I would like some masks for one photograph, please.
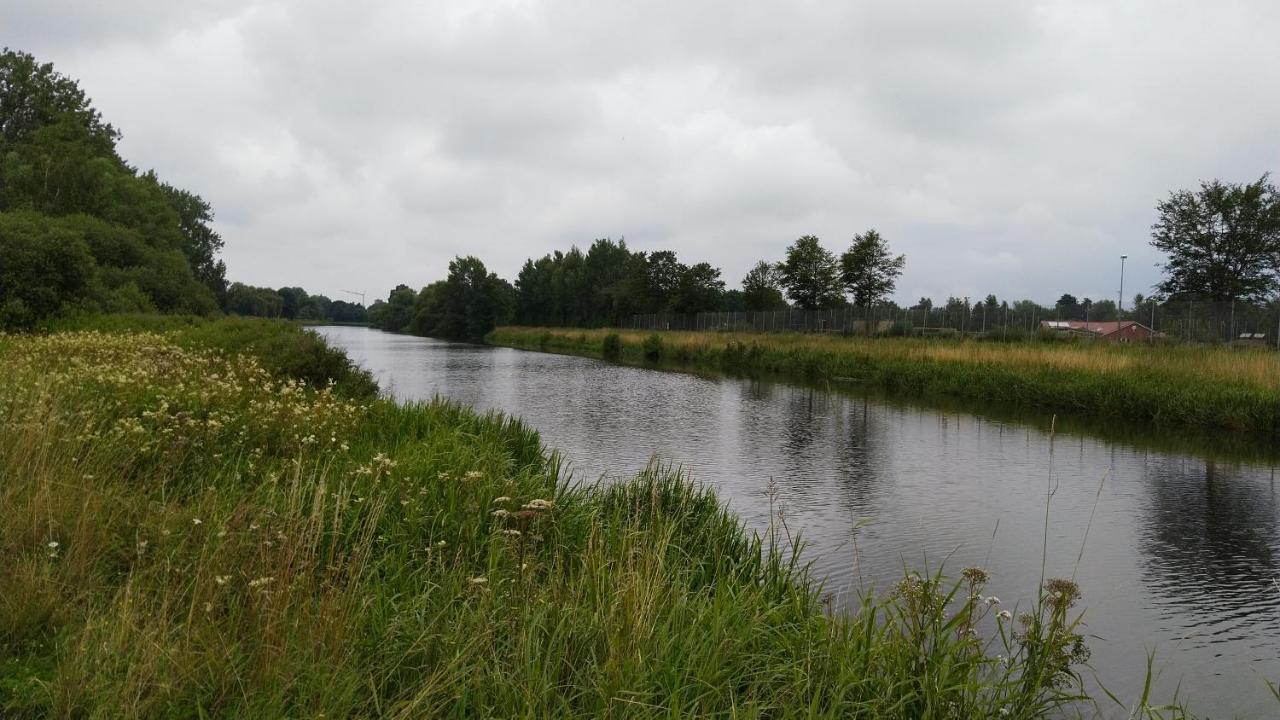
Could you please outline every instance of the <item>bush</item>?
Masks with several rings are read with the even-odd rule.
[[[651,362],[657,362],[661,359],[663,352],[663,344],[661,338],[655,332],[646,337],[642,345],[644,360]]]
[[[610,333],[604,337],[602,345],[602,355],[604,359],[617,362],[621,357],[622,343],[620,336],[616,333]]]

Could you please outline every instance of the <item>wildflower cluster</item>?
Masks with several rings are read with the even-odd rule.
[[[229,357],[213,351],[180,348],[163,335],[152,333],[123,334],[75,332],[17,338],[3,355],[7,366],[0,394],[0,422],[13,429],[34,423],[62,425],[62,438],[93,444],[106,439],[143,458],[243,456],[251,463],[267,455],[292,456],[324,443],[336,447],[345,441],[364,411],[361,406],[338,397],[331,387],[314,389],[297,380],[275,378],[250,356]]]

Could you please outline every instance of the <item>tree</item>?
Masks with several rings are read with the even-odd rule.
[[[870,229],[865,234],[855,235],[850,248],[841,257],[841,281],[852,296],[855,306],[868,308],[892,292],[905,264],[905,255],[892,256],[887,243],[875,229]]]
[[[1091,302],[1088,319],[1091,321],[1113,321],[1118,318],[1116,301],[1108,299]]]
[[[225,267],[215,256],[222,242],[209,226],[213,214],[208,204],[195,195],[161,183],[152,172],[141,176],[118,155],[115,144],[120,135],[100,117],[76,82],[35,61],[31,55],[5,49],[0,55],[0,213],[29,212],[28,222],[45,226],[44,233],[68,231],[88,248],[93,262],[79,297],[67,297],[61,306],[93,311],[152,311],[207,314],[217,312],[225,297]],[[39,278],[15,278],[18,283],[33,287],[41,285]]]
[[[94,272],[94,261],[83,239],[73,230],[55,223],[46,222],[39,214],[26,212],[0,213],[0,329],[18,329],[29,328],[84,300]]]
[[[456,257],[450,262],[448,277],[426,287],[414,297],[410,314],[403,327],[417,333],[461,340],[479,340],[498,324],[509,322],[514,313],[515,291],[510,284],[489,272],[477,257]]]
[[[1258,301],[1271,297],[1280,285],[1276,275],[1280,270],[1280,194],[1269,181],[1269,175],[1263,175],[1258,181],[1244,185],[1227,183],[1217,180],[1202,182],[1199,192],[1184,190],[1173,192],[1157,205],[1158,220],[1152,227],[1152,245],[1168,255],[1168,261],[1160,265],[1167,276],[1158,286],[1161,293],[1190,295],[1220,301],[1242,299]]]
[[[681,280],[689,268],[678,261],[675,251],[662,250],[649,253],[646,258],[643,272],[644,282],[645,305],[647,312],[666,312],[672,310],[672,302]]]
[[[177,213],[183,241],[182,249],[187,258],[194,276],[211,290],[220,302],[224,301],[227,285],[225,263],[216,257],[224,246],[224,242],[219,234],[212,229],[213,211],[209,203],[195,194],[158,181],[153,171],[143,177],[156,184]]]
[[[843,292],[841,284],[839,263],[833,254],[822,247],[818,237],[807,235],[798,239],[787,249],[784,261],[779,265],[778,276],[779,284],[785,289],[787,296],[801,309],[808,310],[833,308],[843,304]]]
[[[1082,312],[1080,304],[1076,297],[1068,293],[1064,293],[1058,300],[1055,305],[1058,314],[1058,318],[1062,320],[1076,320],[1081,319]]]
[[[39,129],[65,119],[85,128],[100,152],[113,152],[120,134],[110,125],[104,122],[76,81],[54,71],[52,64],[39,64],[32,55],[6,48],[0,54],[0,141],[7,144],[23,141]]]
[[[403,332],[408,329],[415,313],[414,306],[417,294],[405,284],[399,284],[390,293],[387,301],[375,303],[369,310],[368,320],[371,325],[380,329],[396,332]]]
[[[726,285],[720,278],[721,270],[703,262],[683,269],[669,306],[676,313],[693,313],[717,310]]]
[[[743,277],[742,284],[743,305],[747,311],[761,311],[784,310],[788,307],[780,287],[780,272],[777,266],[761,260]]]

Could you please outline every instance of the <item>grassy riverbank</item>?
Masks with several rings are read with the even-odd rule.
[[[1280,355],[1272,351],[1175,346],[1117,345],[1106,343],[1007,343],[946,339],[844,337],[839,335],[624,331],[501,327],[489,334],[488,341],[497,345],[606,358],[629,363],[767,373],[801,379],[847,383],[913,394],[957,397],[1098,417],[1193,427],[1228,429],[1270,435],[1280,430]]]
[[[975,568],[955,582],[909,576],[889,595],[867,600],[856,615],[826,615],[821,590],[772,538],[749,537],[711,493],[659,467],[608,488],[569,487],[533,431],[518,422],[440,402],[402,406],[371,395],[368,377],[296,325],[268,322],[155,320],[78,321],[80,329],[41,336],[0,336],[0,640],[0,717],[605,717],[660,716],[936,718],[1038,717],[1073,700],[1083,648],[1074,619],[1077,591],[1069,581],[1050,581],[1037,606],[1005,609],[981,596],[984,574]],[[336,382],[304,383],[325,374]]]

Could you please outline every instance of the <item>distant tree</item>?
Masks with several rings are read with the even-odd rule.
[[[717,310],[723,312],[742,312],[747,310],[744,293],[739,290],[728,290],[721,295],[720,304]]]
[[[328,309],[328,319],[337,322],[345,323],[348,322],[366,322],[368,313],[366,308],[359,304],[340,300],[336,300],[331,303]]]
[[[1157,205],[1158,220],[1152,227],[1152,245],[1168,255],[1168,260],[1161,265],[1166,276],[1158,287],[1162,293],[1191,295],[1219,301],[1242,299],[1257,301],[1270,298],[1280,285],[1276,274],[1280,271],[1280,193],[1269,181],[1269,175],[1263,175],[1257,182],[1243,185],[1219,181],[1202,182],[1199,192],[1184,190],[1173,192]]]
[[[720,278],[721,270],[703,262],[689,267],[684,267],[679,278],[669,306],[673,312],[684,313],[693,313],[717,310],[720,304],[720,299],[724,291],[725,283]]]
[[[299,317],[299,311],[306,301],[308,296],[305,290],[299,287],[282,287],[276,290],[282,301],[282,307],[281,316],[287,319],[295,319]]]
[[[580,314],[584,319],[584,324],[593,327],[619,324],[622,320],[639,311],[641,300],[632,281],[637,264],[635,256],[629,251],[624,240],[615,241],[606,238],[595,240],[586,253],[584,260],[584,273],[591,290],[590,296],[584,299],[586,306]]]
[[[779,266],[779,283],[785,289],[787,296],[801,309],[807,310],[840,307],[844,302],[840,274],[840,265],[835,256],[820,245],[818,237],[806,235],[798,239],[787,249],[784,261]]]
[[[549,254],[535,261],[527,260],[520,270],[515,283],[516,293],[516,323],[532,326],[552,324],[556,315],[555,300],[553,289],[555,259]]]
[[[376,303],[369,309],[368,320],[371,325],[380,329],[396,332],[403,332],[409,329],[410,324],[413,320],[415,312],[416,293],[406,285],[400,284],[389,293],[388,301]]]
[[[954,296],[949,296],[943,309],[945,314],[945,323],[947,327],[956,328],[964,328],[970,313],[970,307],[966,298],[962,298]]]
[[[867,308],[892,293],[905,264],[905,255],[893,256],[886,241],[874,228],[863,234],[855,235],[850,247],[841,257],[841,279],[845,288],[852,296],[855,306]]]
[[[1076,320],[1081,319],[1081,307],[1076,297],[1068,293],[1064,293],[1056,302],[1055,307],[1059,319],[1064,320]]]
[[[1115,301],[1108,299],[1092,302],[1089,313],[1089,320],[1104,322],[1114,321],[1118,319],[1117,305]]]
[[[515,290],[511,285],[488,271],[480,260],[473,256],[455,258],[450,262],[448,278],[428,286],[414,297],[409,319],[405,322],[405,328],[419,333],[459,340],[479,340],[497,325],[510,322],[514,312]]]
[[[742,279],[742,290],[744,309],[751,311],[763,311],[782,310],[788,307],[780,287],[780,272],[777,266],[761,260]]]
[[[672,303],[682,278],[689,268],[679,261],[674,251],[661,250],[648,253],[644,266],[644,282],[645,304],[647,312],[663,312],[672,311]]]

